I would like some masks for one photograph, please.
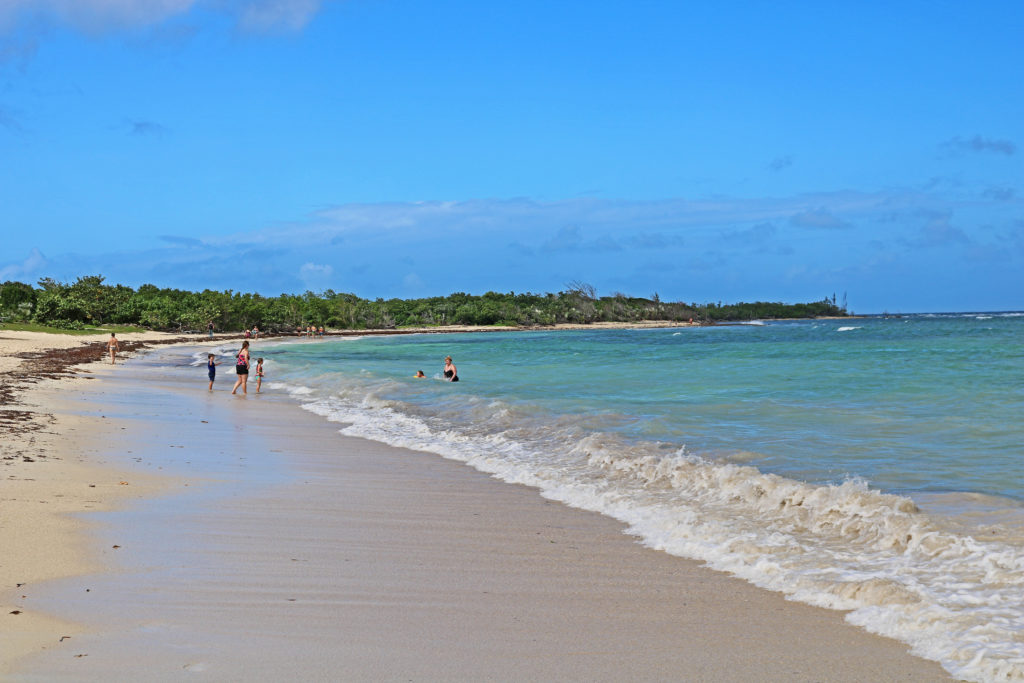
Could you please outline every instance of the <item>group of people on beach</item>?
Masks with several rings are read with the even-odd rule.
[[[233,396],[241,386],[244,395],[247,394],[247,384],[251,361],[249,340],[244,340],[240,350],[236,356],[235,368],[237,377],[231,392]],[[209,391],[212,391],[216,375],[216,366],[223,363],[216,361],[216,355],[209,352],[207,365],[209,382]],[[265,376],[263,366],[264,358],[257,358],[254,374],[256,378],[256,393],[261,393],[262,380]]]
[[[235,395],[238,389],[242,388],[243,394],[247,394],[247,385],[251,362],[250,349],[250,343],[247,337],[236,357],[235,369],[237,377],[231,393]],[[455,382],[460,381],[451,356],[446,356],[444,361],[443,376],[446,381]],[[216,374],[216,366],[223,364],[216,360],[215,354],[209,352],[207,366],[209,383],[208,390],[212,392]],[[263,366],[264,358],[257,358],[254,374],[256,378],[256,394],[261,392],[262,381],[265,376]],[[115,363],[116,353],[119,349],[119,342],[113,332],[107,345],[112,365]],[[428,378],[423,371],[419,370],[413,377],[417,378]],[[258,335],[258,328],[253,327],[253,332]],[[247,329],[246,336],[250,334]]]

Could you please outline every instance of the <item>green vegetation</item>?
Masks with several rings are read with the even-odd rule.
[[[619,293],[599,298],[592,286],[574,281],[558,294],[506,293],[488,292],[480,296],[463,293],[420,299],[365,300],[353,294],[326,292],[266,297],[255,294],[207,290],[195,292],[144,285],[136,290],[123,285],[106,285],[102,275],[80,277],[73,283],[62,283],[44,277],[37,288],[17,281],[0,284],[0,319],[9,324],[36,324],[61,330],[90,331],[128,331],[136,327],[160,330],[205,330],[211,320],[218,331],[236,331],[256,326],[265,331],[291,331],[300,326],[315,325],[333,329],[388,329],[453,325],[545,326],[563,323],[666,321],[725,322],[769,318],[804,318],[845,314],[845,309],[835,304],[835,296],[812,303],[790,304],[765,302],[733,304],[662,302],[656,293],[650,298],[630,297]]]

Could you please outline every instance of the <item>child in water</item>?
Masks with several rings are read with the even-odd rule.
[[[257,384],[256,393],[260,393],[260,389],[264,375],[263,366],[263,358],[258,358],[257,361],[256,372]]]
[[[415,373],[414,378],[425,378],[426,376],[422,370],[418,370],[416,374]]]
[[[215,355],[211,352],[208,356],[208,367],[209,387],[209,391],[212,391],[216,373],[216,365],[219,365],[221,363],[215,362]]]

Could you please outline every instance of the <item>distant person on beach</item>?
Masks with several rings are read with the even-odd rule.
[[[318,333],[321,338],[324,336],[325,331],[323,326],[320,326],[319,329],[319,333]]]
[[[450,355],[445,358],[445,364],[443,373],[446,380],[451,382],[455,382],[459,381],[456,367],[453,363]]]
[[[111,364],[115,364],[115,355],[119,348],[119,343],[116,338],[115,333],[112,332],[110,336],[110,340],[108,341],[107,346],[110,356],[111,360]]]
[[[418,370],[416,374],[415,373],[414,378],[426,378],[426,376],[422,370]]]
[[[236,357],[236,370],[237,378],[232,391],[232,395],[236,394],[237,389],[241,386],[244,394],[247,394],[247,382],[249,371],[249,362],[250,358],[249,345],[249,340],[244,341],[240,350]]]
[[[251,332],[248,328],[244,330],[244,338],[248,340],[251,336]]]
[[[263,366],[264,358],[258,358],[257,361],[256,370],[257,384],[256,393],[260,393],[261,386],[264,375]]]
[[[212,339],[214,335],[214,325],[213,321],[209,321],[208,326],[208,336],[211,340]]]
[[[258,339],[259,337],[259,330],[258,328],[255,324],[252,329],[252,334],[253,338]]]
[[[209,387],[209,391],[212,391],[216,373],[216,365],[222,364],[215,361],[215,355],[212,353],[208,353],[208,367]]]

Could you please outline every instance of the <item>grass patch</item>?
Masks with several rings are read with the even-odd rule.
[[[0,330],[40,332],[44,333],[74,335],[92,335],[106,333],[119,333],[146,332],[145,328],[134,326],[115,325],[98,327],[88,327],[82,330],[71,330],[58,328],[36,323],[6,322],[0,324]]]

